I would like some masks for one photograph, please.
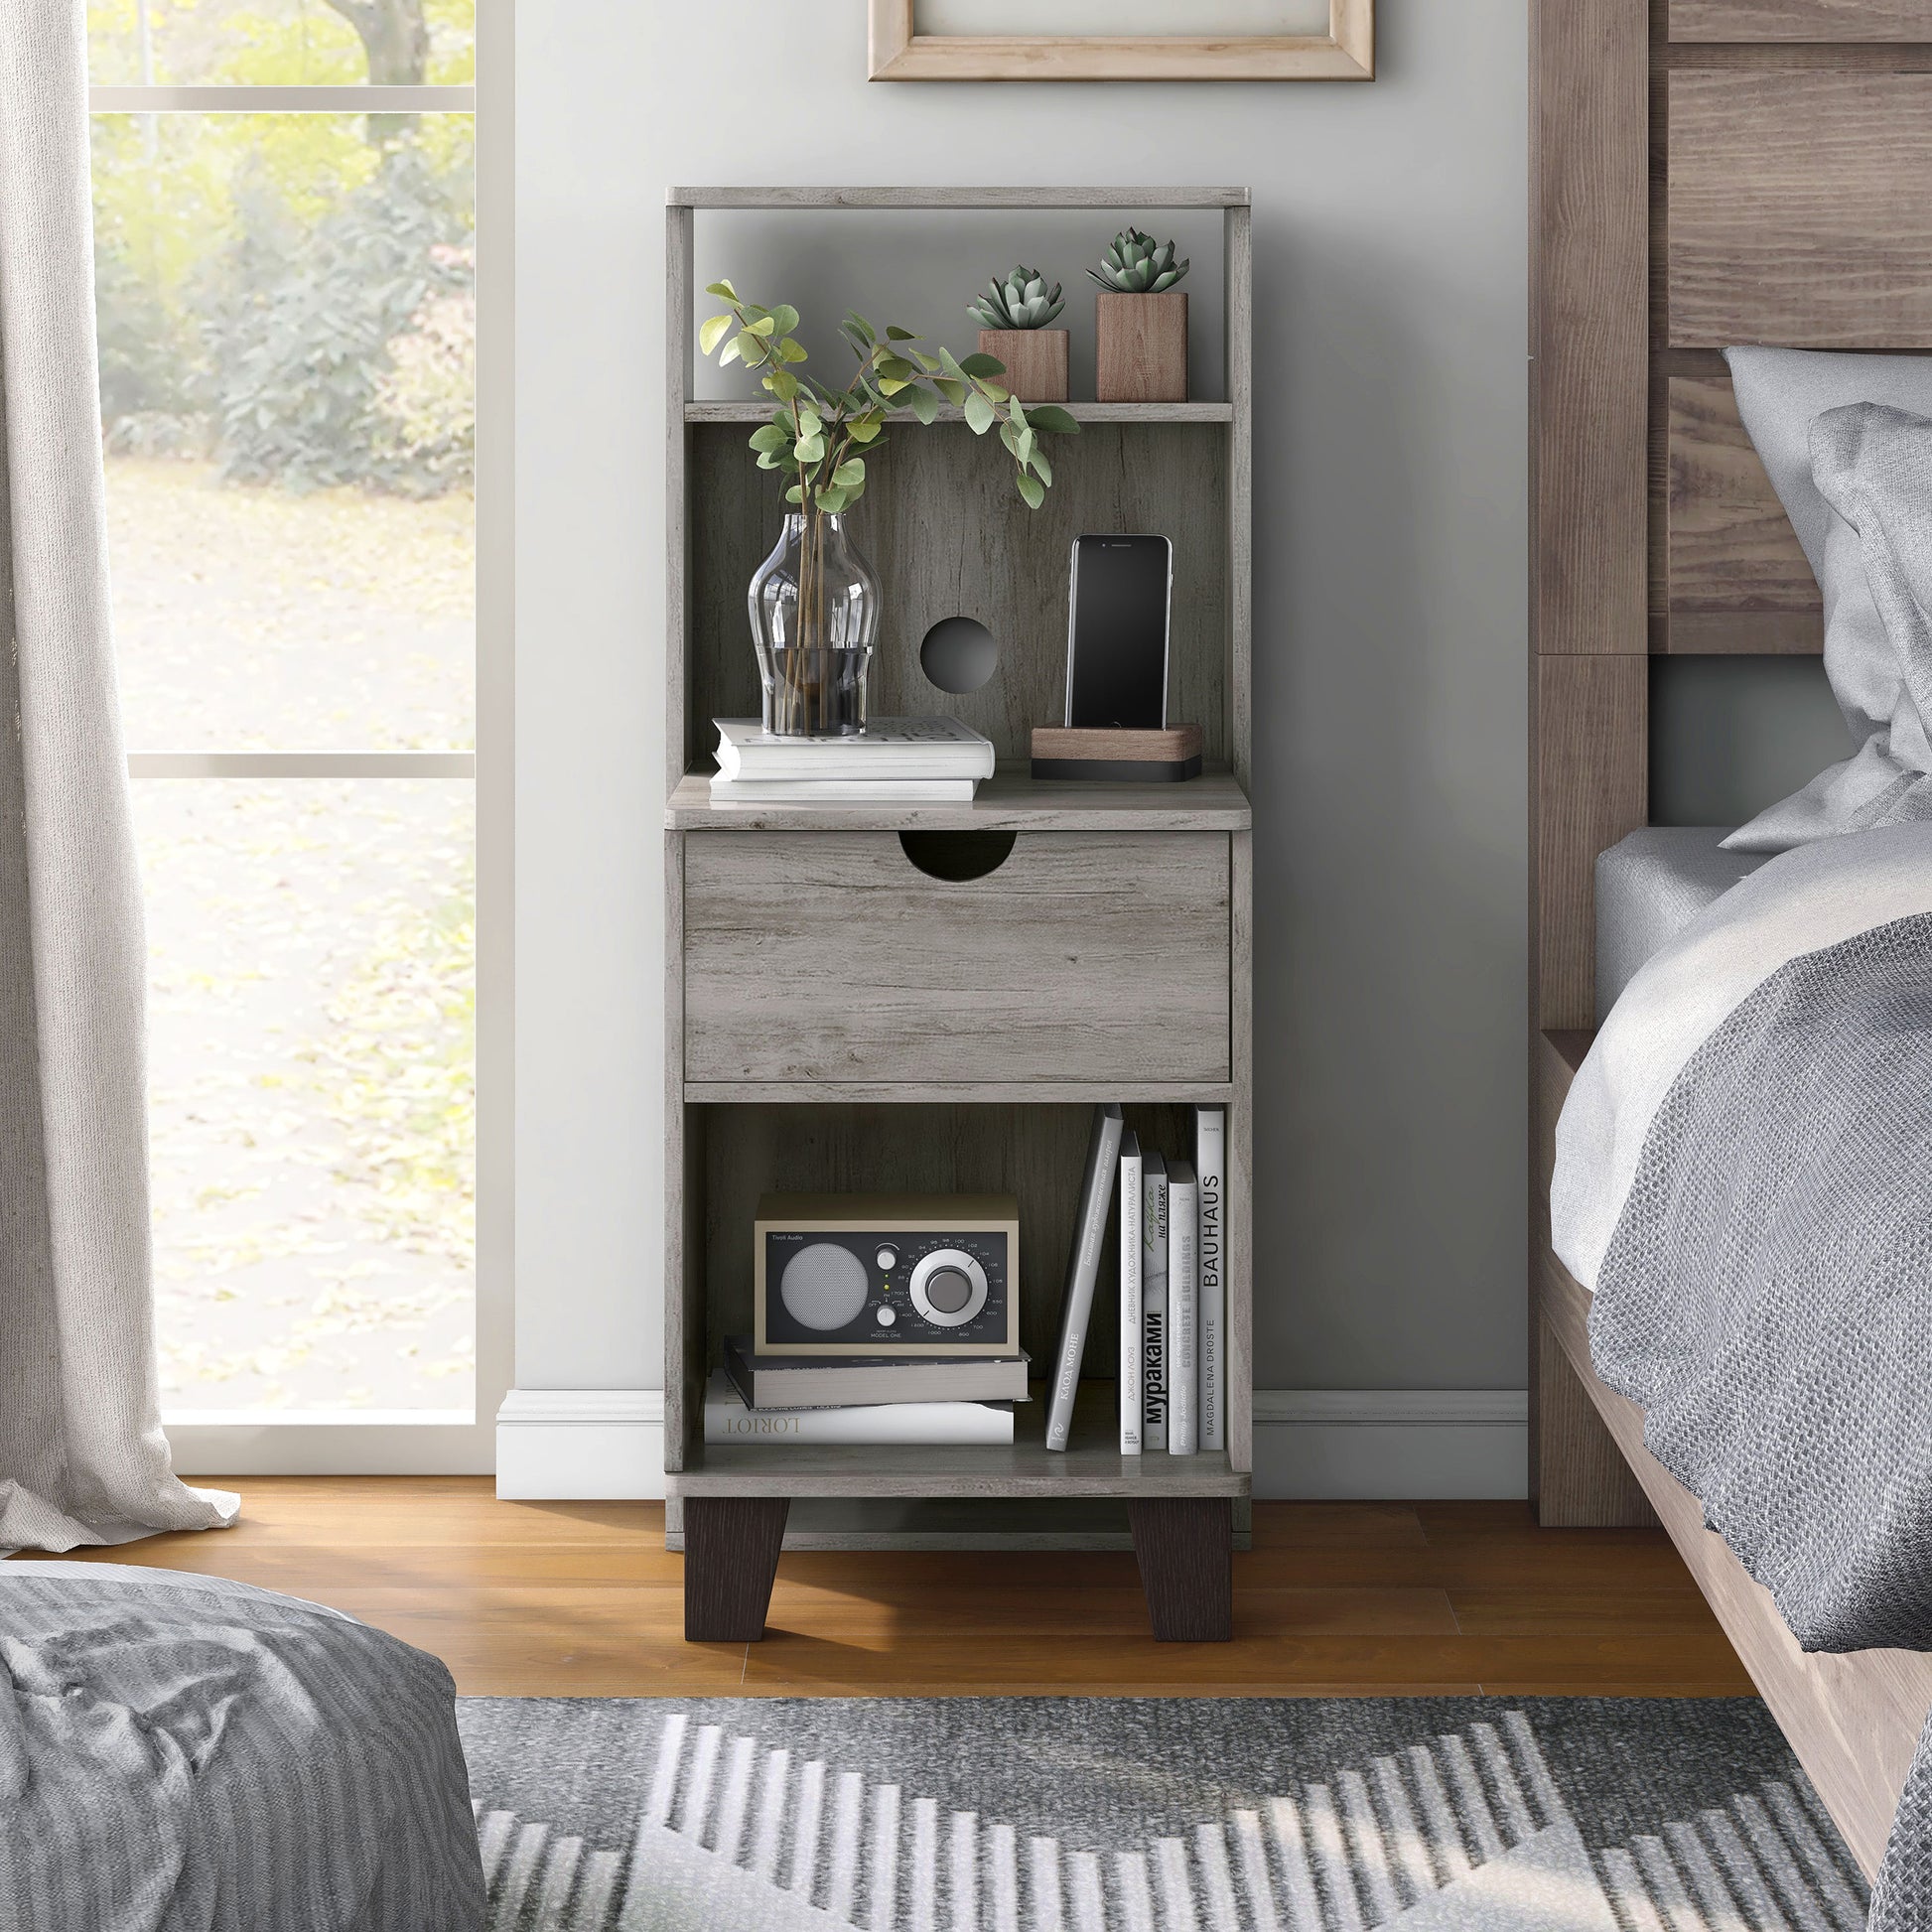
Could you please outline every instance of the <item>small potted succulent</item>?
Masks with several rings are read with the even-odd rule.
[[[1068,331],[1047,327],[1063,309],[1062,288],[1056,283],[1049,288],[1038,271],[1018,265],[1004,281],[989,281],[986,292],[969,305],[969,313],[982,323],[978,352],[1004,362],[1008,387],[1024,402],[1060,402],[1068,398]]]
[[[1174,288],[1190,267],[1187,259],[1176,261],[1174,241],[1157,244],[1151,236],[1133,227],[1117,235],[1099,269],[1087,270],[1103,291],[1096,299],[1096,398],[1103,402],[1161,402],[1188,400],[1188,349],[1187,295]]]

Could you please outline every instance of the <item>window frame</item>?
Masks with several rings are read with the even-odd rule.
[[[214,1421],[208,1411],[182,1411],[194,1420],[163,1420],[177,1468],[191,1475],[489,1473],[494,1468],[495,1415],[511,1384],[513,1363],[513,291],[512,0],[478,0],[476,83],[455,85],[90,85],[89,113],[366,113],[388,111],[468,113],[477,116],[477,258],[476,750],[431,752],[326,751],[177,752],[154,747],[129,750],[130,780],[181,777],[468,777],[474,782],[477,872],[477,1149],[474,1411],[468,1424],[386,1412],[283,1421],[257,1410]]]

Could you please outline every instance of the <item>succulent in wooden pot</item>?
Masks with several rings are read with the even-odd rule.
[[[969,305],[969,313],[982,323],[978,349],[1005,364],[1005,383],[1024,402],[1060,402],[1068,397],[1068,331],[1048,327],[1064,306],[1060,284],[1049,285],[1038,271],[1020,265],[1003,280],[990,280],[984,293]]]
[[[1187,295],[1176,287],[1190,266],[1186,258],[1177,259],[1173,240],[1157,243],[1153,236],[1131,226],[1117,235],[1098,268],[1087,271],[1102,291],[1096,299],[1096,395],[1101,402],[1184,402],[1188,396],[1187,355]]]

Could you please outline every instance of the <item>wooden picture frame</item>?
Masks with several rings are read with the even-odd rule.
[[[870,0],[869,78],[875,81],[1371,80],[1374,76],[1374,0],[1329,0],[1329,28],[1325,35],[1255,35],[1148,37],[967,35],[940,36],[915,33],[915,0]]]

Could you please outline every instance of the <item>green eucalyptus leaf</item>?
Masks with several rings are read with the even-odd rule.
[[[856,326],[868,342],[877,342],[878,332],[865,318],[849,310],[845,319]]]
[[[1008,401],[1010,393],[1005,387],[983,377],[975,378],[980,391],[994,402]]]
[[[807,350],[793,338],[786,335],[778,345],[778,348],[781,359],[786,363],[798,363],[807,360]]]
[[[1056,405],[1040,404],[1035,406],[1030,417],[1031,425],[1035,429],[1061,434],[1076,434],[1080,431],[1078,421],[1066,410]]]
[[[757,451],[770,451],[781,447],[790,440],[781,427],[767,422],[755,431],[749,439],[750,446]]]
[[[1022,400],[1014,396],[1010,401],[1009,416],[1016,428],[1025,430],[1029,425],[1029,420]]]
[[[1043,450],[1036,446],[1031,453],[1030,460],[1031,466],[1044,483],[1050,485],[1053,480],[1050,466]]]
[[[800,320],[799,313],[795,308],[787,304],[780,304],[771,312],[777,332],[781,335],[788,334],[797,328]]]
[[[763,378],[763,386],[782,401],[789,401],[799,394],[802,386],[799,379],[781,367]]]
[[[762,340],[750,330],[744,330],[734,337],[731,346],[749,365],[756,363],[763,357],[764,347]]]
[[[966,381],[943,376],[933,378],[933,386],[950,403],[956,406],[962,404],[967,393]]]
[[[735,336],[724,346],[719,355],[719,362],[721,367],[727,366],[740,358],[742,336]]]
[[[977,352],[960,359],[957,365],[959,371],[968,375],[984,377],[995,376],[1005,373],[1006,365],[991,354]]]
[[[878,386],[882,394],[888,397],[895,397],[911,386],[908,381],[891,378],[882,378],[879,382]]]
[[[1022,474],[1017,477],[1017,485],[1021,495],[1032,509],[1039,508],[1044,499],[1045,490],[1041,483],[1032,476]]]
[[[996,414],[992,403],[975,391],[967,395],[963,406],[966,422],[975,435],[983,435],[995,422]]]
[[[756,466],[760,470],[774,470],[780,467],[778,457],[768,452],[763,452],[759,455]]]
[[[803,498],[802,486],[798,484],[792,484],[784,493],[784,501],[795,504],[802,504]]]
[[[849,425],[848,434],[853,442],[862,445],[869,445],[879,436],[882,426],[881,420],[870,411],[867,415],[857,418]]]
[[[698,339],[701,353],[708,356],[714,352],[719,345],[734,327],[735,319],[731,314],[720,314],[705,321],[701,326]]]
[[[1010,421],[1000,425],[1000,439],[1004,447],[1019,461],[1024,462],[1020,455],[1019,446],[1020,433]]]
[[[836,513],[844,508],[848,499],[847,492],[841,487],[834,485],[827,485],[817,491],[814,499],[816,508],[825,512]]]
[[[835,485],[848,486],[865,482],[866,468],[863,459],[852,457],[839,464],[834,471],[832,480]]]
[[[730,302],[738,302],[740,299],[734,286],[727,280],[722,280],[706,286],[705,292]]]
[[[896,325],[888,325],[886,333],[889,340],[896,342],[906,342],[917,340],[915,333]]]
[[[910,393],[910,405],[914,414],[922,424],[930,424],[936,419],[940,401],[931,389],[921,385],[913,388]]]
[[[948,376],[957,380],[963,380],[966,372],[947,347],[942,345],[937,349],[940,364]]]
[[[792,455],[803,466],[815,465],[824,459],[825,445],[822,435],[808,434],[799,438],[792,446]]]
[[[1013,452],[1019,462],[1024,466],[1030,461],[1035,444],[1035,434],[1030,427],[1017,432]]]

